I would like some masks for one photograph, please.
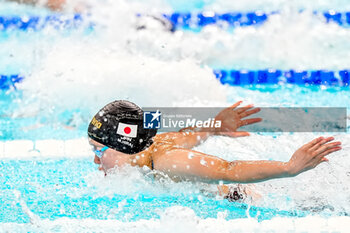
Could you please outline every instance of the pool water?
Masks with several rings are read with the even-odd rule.
[[[242,203],[230,202],[216,195],[216,185],[199,183],[176,183],[168,179],[154,180],[150,170],[129,168],[104,176],[93,162],[93,155],[87,143],[86,129],[91,117],[101,106],[115,99],[128,99],[143,107],[172,106],[226,106],[239,100],[263,107],[350,107],[349,87],[328,86],[264,85],[229,86],[221,84],[215,77],[212,69],[267,69],[334,70],[349,69],[349,29],[335,24],[328,24],[314,15],[312,11],[337,10],[350,10],[350,5],[345,1],[320,1],[312,5],[298,1],[253,1],[249,3],[222,1],[130,1],[117,0],[100,3],[89,1],[93,6],[90,10],[88,26],[92,20],[95,28],[58,29],[50,26],[38,31],[0,31],[0,53],[1,75],[21,74],[26,78],[14,87],[0,92],[0,231],[9,232],[81,232],[99,232],[103,231],[124,232],[255,232],[263,231],[280,232],[346,232],[350,227],[350,180],[349,133],[322,134],[326,136],[334,136],[343,143],[343,150],[329,156],[329,162],[293,178],[271,180],[247,186],[262,196]],[[252,160],[265,159],[287,161],[295,150],[308,141],[320,135],[315,133],[282,133],[268,134],[254,133],[250,137],[240,138],[213,137],[194,149],[230,160]],[[193,12],[206,10],[221,12],[243,12],[259,10],[270,12],[278,10],[279,14],[271,16],[263,25],[238,28],[228,31],[215,25],[208,26],[198,31],[180,30],[169,32],[156,22],[136,17],[136,13],[169,14],[174,11]],[[0,13],[4,15],[50,15],[48,10],[1,2]],[[147,30],[135,30],[140,23],[146,23]]]
[[[31,221],[30,216],[23,207],[23,202],[33,214],[40,218],[54,220],[62,217],[104,219],[121,219],[125,221],[135,221],[143,219],[159,218],[160,214],[170,207],[176,205],[185,206],[192,209],[200,218],[216,218],[219,213],[226,211],[228,219],[244,218],[248,215],[259,220],[269,219],[275,216],[292,217],[307,215],[305,211],[293,211],[254,207],[244,203],[230,203],[226,200],[215,199],[215,195],[204,194],[206,192],[190,191],[186,192],[183,188],[176,189],[169,184],[163,185],[149,177],[141,182],[136,180],[130,192],[125,183],[112,180],[114,178],[107,178],[96,172],[96,166],[88,159],[63,159],[57,160],[47,159],[45,160],[23,160],[19,161],[9,160],[2,161],[1,165],[6,174],[1,179],[1,189],[5,191],[2,195],[2,209],[1,218],[2,222],[10,222],[27,223]],[[105,185],[113,185],[112,191],[107,187],[100,187],[93,185],[91,179],[97,179]],[[159,188],[154,189],[154,185],[162,186],[163,191]],[[70,170],[78,172],[66,172]]]

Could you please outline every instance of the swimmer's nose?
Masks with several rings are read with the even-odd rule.
[[[94,163],[97,164],[101,164],[101,162],[99,158],[95,155],[94,159]]]

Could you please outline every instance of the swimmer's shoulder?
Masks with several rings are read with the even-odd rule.
[[[163,133],[161,134],[157,134],[157,135],[153,137],[153,144],[149,147],[150,151],[153,155],[154,156],[161,156],[165,154],[169,151],[174,149],[178,147],[173,139],[175,135],[172,133]]]
[[[160,141],[167,142],[174,142],[174,138],[175,140],[179,135],[183,135],[179,132],[166,132],[168,133],[163,133],[157,134],[157,135],[153,137],[153,141],[156,142],[162,142]]]

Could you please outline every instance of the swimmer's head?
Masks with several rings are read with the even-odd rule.
[[[89,125],[88,130],[88,136],[92,139],[112,149],[128,154],[135,154],[148,148],[153,142],[152,137],[156,135],[157,131],[156,129],[143,129],[143,110],[135,104],[129,101],[123,100],[117,100],[106,105],[94,116]]]

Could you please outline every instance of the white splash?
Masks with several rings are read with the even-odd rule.
[[[275,232],[281,233],[288,232],[348,232],[350,225],[350,217],[333,217],[326,219],[321,217],[313,216],[293,219],[289,218],[283,218],[277,217],[272,219],[259,222],[254,218],[226,220],[224,215],[214,218],[209,218],[203,219],[197,216],[192,209],[180,206],[174,206],[166,209],[161,215],[159,219],[142,220],[127,222],[113,219],[107,220],[83,219],[60,218],[52,221],[43,218],[38,225],[15,223],[1,223],[0,228],[6,232],[41,231],[54,231],[65,232],[69,231],[78,232],[84,231],[85,232],[134,232],[140,233],[153,232],[157,233],[165,232],[174,233],[191,232],[195,233],[218,232]]]

